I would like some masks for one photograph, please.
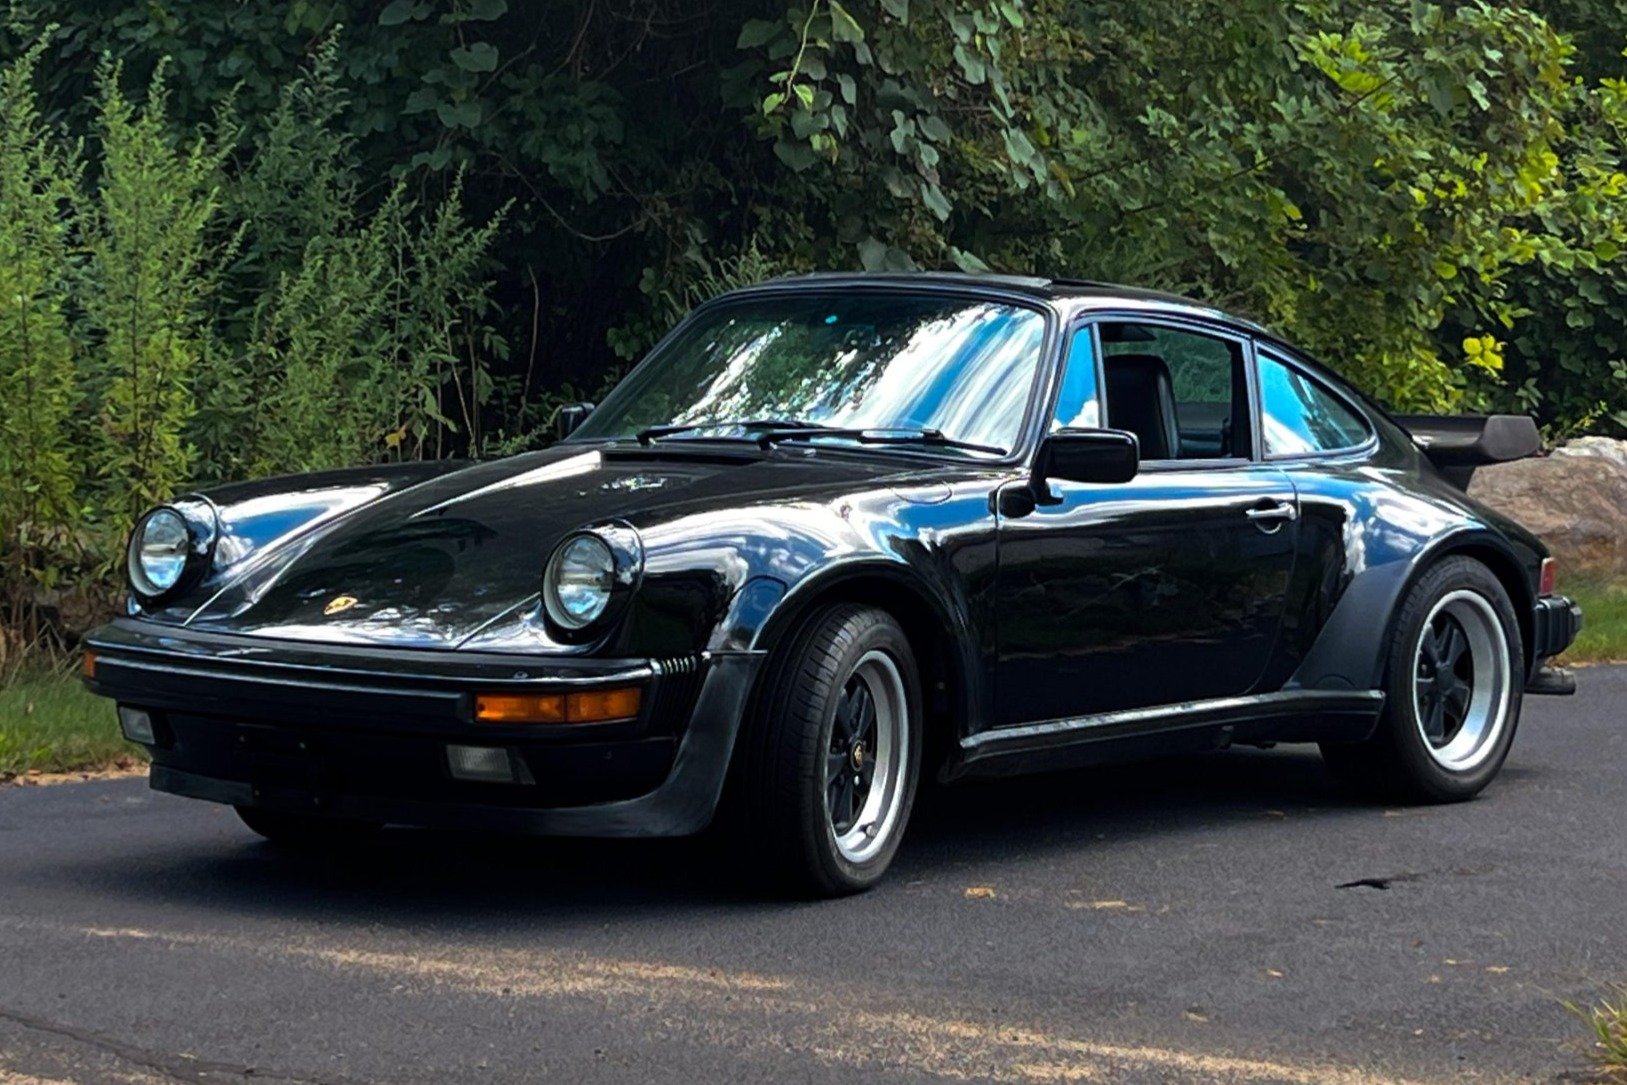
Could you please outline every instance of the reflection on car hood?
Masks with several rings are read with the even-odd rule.
[[[883,458],[783,452],[768,456],[715,444],[683,448],[671,443],[637,453],[574,445],[467,467],[397,490],[283,541],[246,561],[188,620],[194,627],[303,639],[432,647],[453,647],[506,613],[534,602],[546,559],[562,537],[583,527],[614,518],[642,527],[694,512],[786,499],[807,500],[898,471]]]

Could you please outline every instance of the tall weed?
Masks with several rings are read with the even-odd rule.
[[[78,353],[71,331],[69,307],[76,197],[82,171],[77,148],[59,143],[40,117],[32,86],[44,47],[37,44],[0,72],[0,669],[40,634],[36,603],[42,592],[56,592],[76,550],[81,463],[74,448],[69,422],[77,405],[76,364]],[[4,629],[11,630],[9,651]]]
[[[476,226],[465,216],[460,175],[439,201],[414,202],[402,181],[372,200],[358,182],[342,120],[349,104],[340,82],[335,39],[321,43],[309,68],[286,85],[273,114],[258,124],[241,121],[225,104],[209,127],[180,132],[169,116],[168,66],[159,63],[138,102],[127,95],[120,66],[105,60],[99,74],[94,138],[81,146],[41,113],[36,92],[49,33],[0,68],[0,673],[43,636],[65,643],[93,617],[88,599],[111,603],[122,542],[141,511],[197,484],[251,476],[477,450],[481,408],[492,389],[486,363],[507,350],[490,326],[486,257],[500,217]]]

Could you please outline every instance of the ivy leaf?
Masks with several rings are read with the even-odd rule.
[[[434,88],[424,87],[419,87],[409,94],[402,108],[403,114],[416,114],[426,112],[437,108],[441,101],[439,93]]]
[[[381,12],[377,21],[380,26],[395,26],[411,20],[420,20],[429,14],[428,8],[420,9],[417,0],[393,0]]]
[[[453,49],[450,54],[451,61],[461,70],[474,73],[490,72],[496,69],[499,54],[495,47],[485,42],[477,42],[468,46]]]
[[[735,46],[740,49],[756,48],[772,40],[783,30],[783,24],[766,20],[753,19],[744,23]]]
[[[507,12],[508,8],[507,0],[471,0],[468,11],[469,19],[475,21],[492,21],[498,19]]]
[[[984,62],[961,44],[957,44],[953,50],[953,55],[960,67],[968,82],[974,85],[980,85],[986,81],[986,68]]]
[[[814,165],[818,161],[815,153],[807,144],[781,139],[775,143],[774,152],[781,161],[795,172],[801,172]]]
[[[478,100],[467,100],[459,103],[443,103],[437,107],[437,114],[443,125],[449,128],[461,127],[473,129],[478,126],[481,116],[481,108]]]
[[[937,185],[922,183],[920,190],[922,200],[929,211],[940,221],[947,221],[951,211],[951,206],[941,190]]]
[[[951,131],[941,117],[935,114],[929,114],[920,119],[920,131],[929,139],[938,143],[948,143],[951,138]]]
[[[867,271],[878,271],[884,269],[887,253],[887,246],[873,236],[867,236],[859,242],[858,247],[861,267]]]
[[[848,11],[836,0],[829,0],[832,34],[833,39],[838,42],[855,43],[864,41],[864,30]]]
[[[908,23],[909,0],[881,0],[882,7],[889,14],[903,23]]]

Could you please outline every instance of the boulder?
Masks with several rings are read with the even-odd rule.
[[[1589,456],[1606,458],[1627,470],[1627,441],[1600,436],[1585,436],[1570,441],[1554,450],[1553,454],[1560,457]]]
[[[1554,454],[1477,468],[1468,492],[1479,501],[1519,523],[1543,539],[1557,559],[1561,580],[1577,576],[1596,578],[1627,578],[1627,444],[1603,438],[1583,438],[1558,449]]]

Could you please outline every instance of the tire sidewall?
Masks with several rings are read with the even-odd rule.
[[[1393,639],[1387,669],[1386,737],[1409,783],[1424,797],[1438,801],[1457,801],[1475,796],[1498,774],[1512,745],[1522,707],[1525,651],[1518,619],[1505,588],[1488,567],[1468,557],[1450,557],[1429,569],[1411,589],[1392,629]],[[1432,756],[1418,723],[1414,699],[1416,652],[1426,618],[1439,600],[1456,591],[1471,591],[1488,601],[1498,620],[1507,648],[1509,697],[1501,730],[1487,756],[1473,769],[1454,771],[1442,765]]]
[[[825,703],[821,706],[818,741],[815,745],[816,760],[803,775],[808,790],[803,802],[810,819],[815,855],[826,880],[834,887],[852,890],[864,889],[879,879],[889,866],[905,834],[918,785],[923,735],[920,680],[911,646],[901,627],[882,611],[866,611],[873,618],[843,649],[837,671],[838,678],[826,691]],[[827,811],[824,786],[824,754],[830,745],[841,694],[860,660],[876,649],[890,656],[902,679],[905,696],[906,753],[903,759],[902,798],[899,814],[887,840],[873,857],[856,864],[838,850]]]

